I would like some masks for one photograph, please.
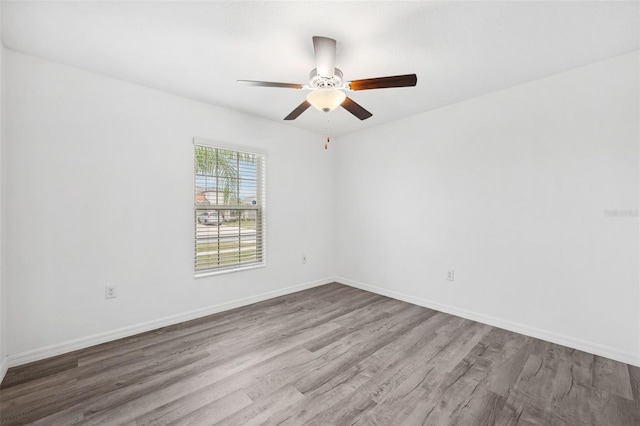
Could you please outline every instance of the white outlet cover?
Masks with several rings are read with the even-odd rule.
[[[117,285],[109,285],[105,286],[105,298],[107,299],[112,298],[116,298],[117,296]]]

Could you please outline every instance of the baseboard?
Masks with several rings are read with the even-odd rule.
[[[107,332],[81,338],[37,349],[9,355],[3,363],[1,372],[6,372],[7,367],[13,367],[63,354],[96,345],[145,332],[191,320],[270,299],[334,282],[335,278],[331,277],[301,284],[241,299],[231,301],[191,311]]]
[[[379,287],[366,284],[341,277],[336,277],[336,282],[420,306],[428,308],[478,322],[564,346],[640,367],[640,354],[635,354],[631,352],[622,351],[595,343],[586,341],[569,336],[545,330],[467,310],[462,309]]]
[[[8,362],[6,357],[2,357],[0,360],[0,384],[1,384],[5,376],[8,369]]]

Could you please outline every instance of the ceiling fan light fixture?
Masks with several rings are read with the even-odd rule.
[[[346,98],[346,94],[342,91],[334,88],[323,88],[311,91],[307,96],[306,99],[309,103],[317,109],[324,112],[328,112],[336,108],[342,104]]]

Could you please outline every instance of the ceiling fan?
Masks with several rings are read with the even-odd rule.
[[[312,105],[321,111],[328,112],[339,106],[341,106],[359,119],[364,120],[372,116],[372,114],[345,94],[344,90],[350,90],[354,91],[387,88],[415,86],[417,82],[416,74],[399,75],[349,81],[343,84],[343,74],[341,70],[335,67],[336,53],[336,40],[327,37],[315,36],[313,38],[316,66],[310,73],[309,83],[305,85],[301,84],[244,80],[237,80],[238,83],[250,86],[302,89],[311,90],[305,100],[288,115],[283,120],[294,120]]]

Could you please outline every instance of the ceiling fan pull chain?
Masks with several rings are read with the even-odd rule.
[[[326,151],[328,149],[328,145],[330,141],[329,130],[328,132],[329,124],[329,118],[327,118],[327,124],[325,128],[325,131],[327,135],[327,138],[324,146]]]

